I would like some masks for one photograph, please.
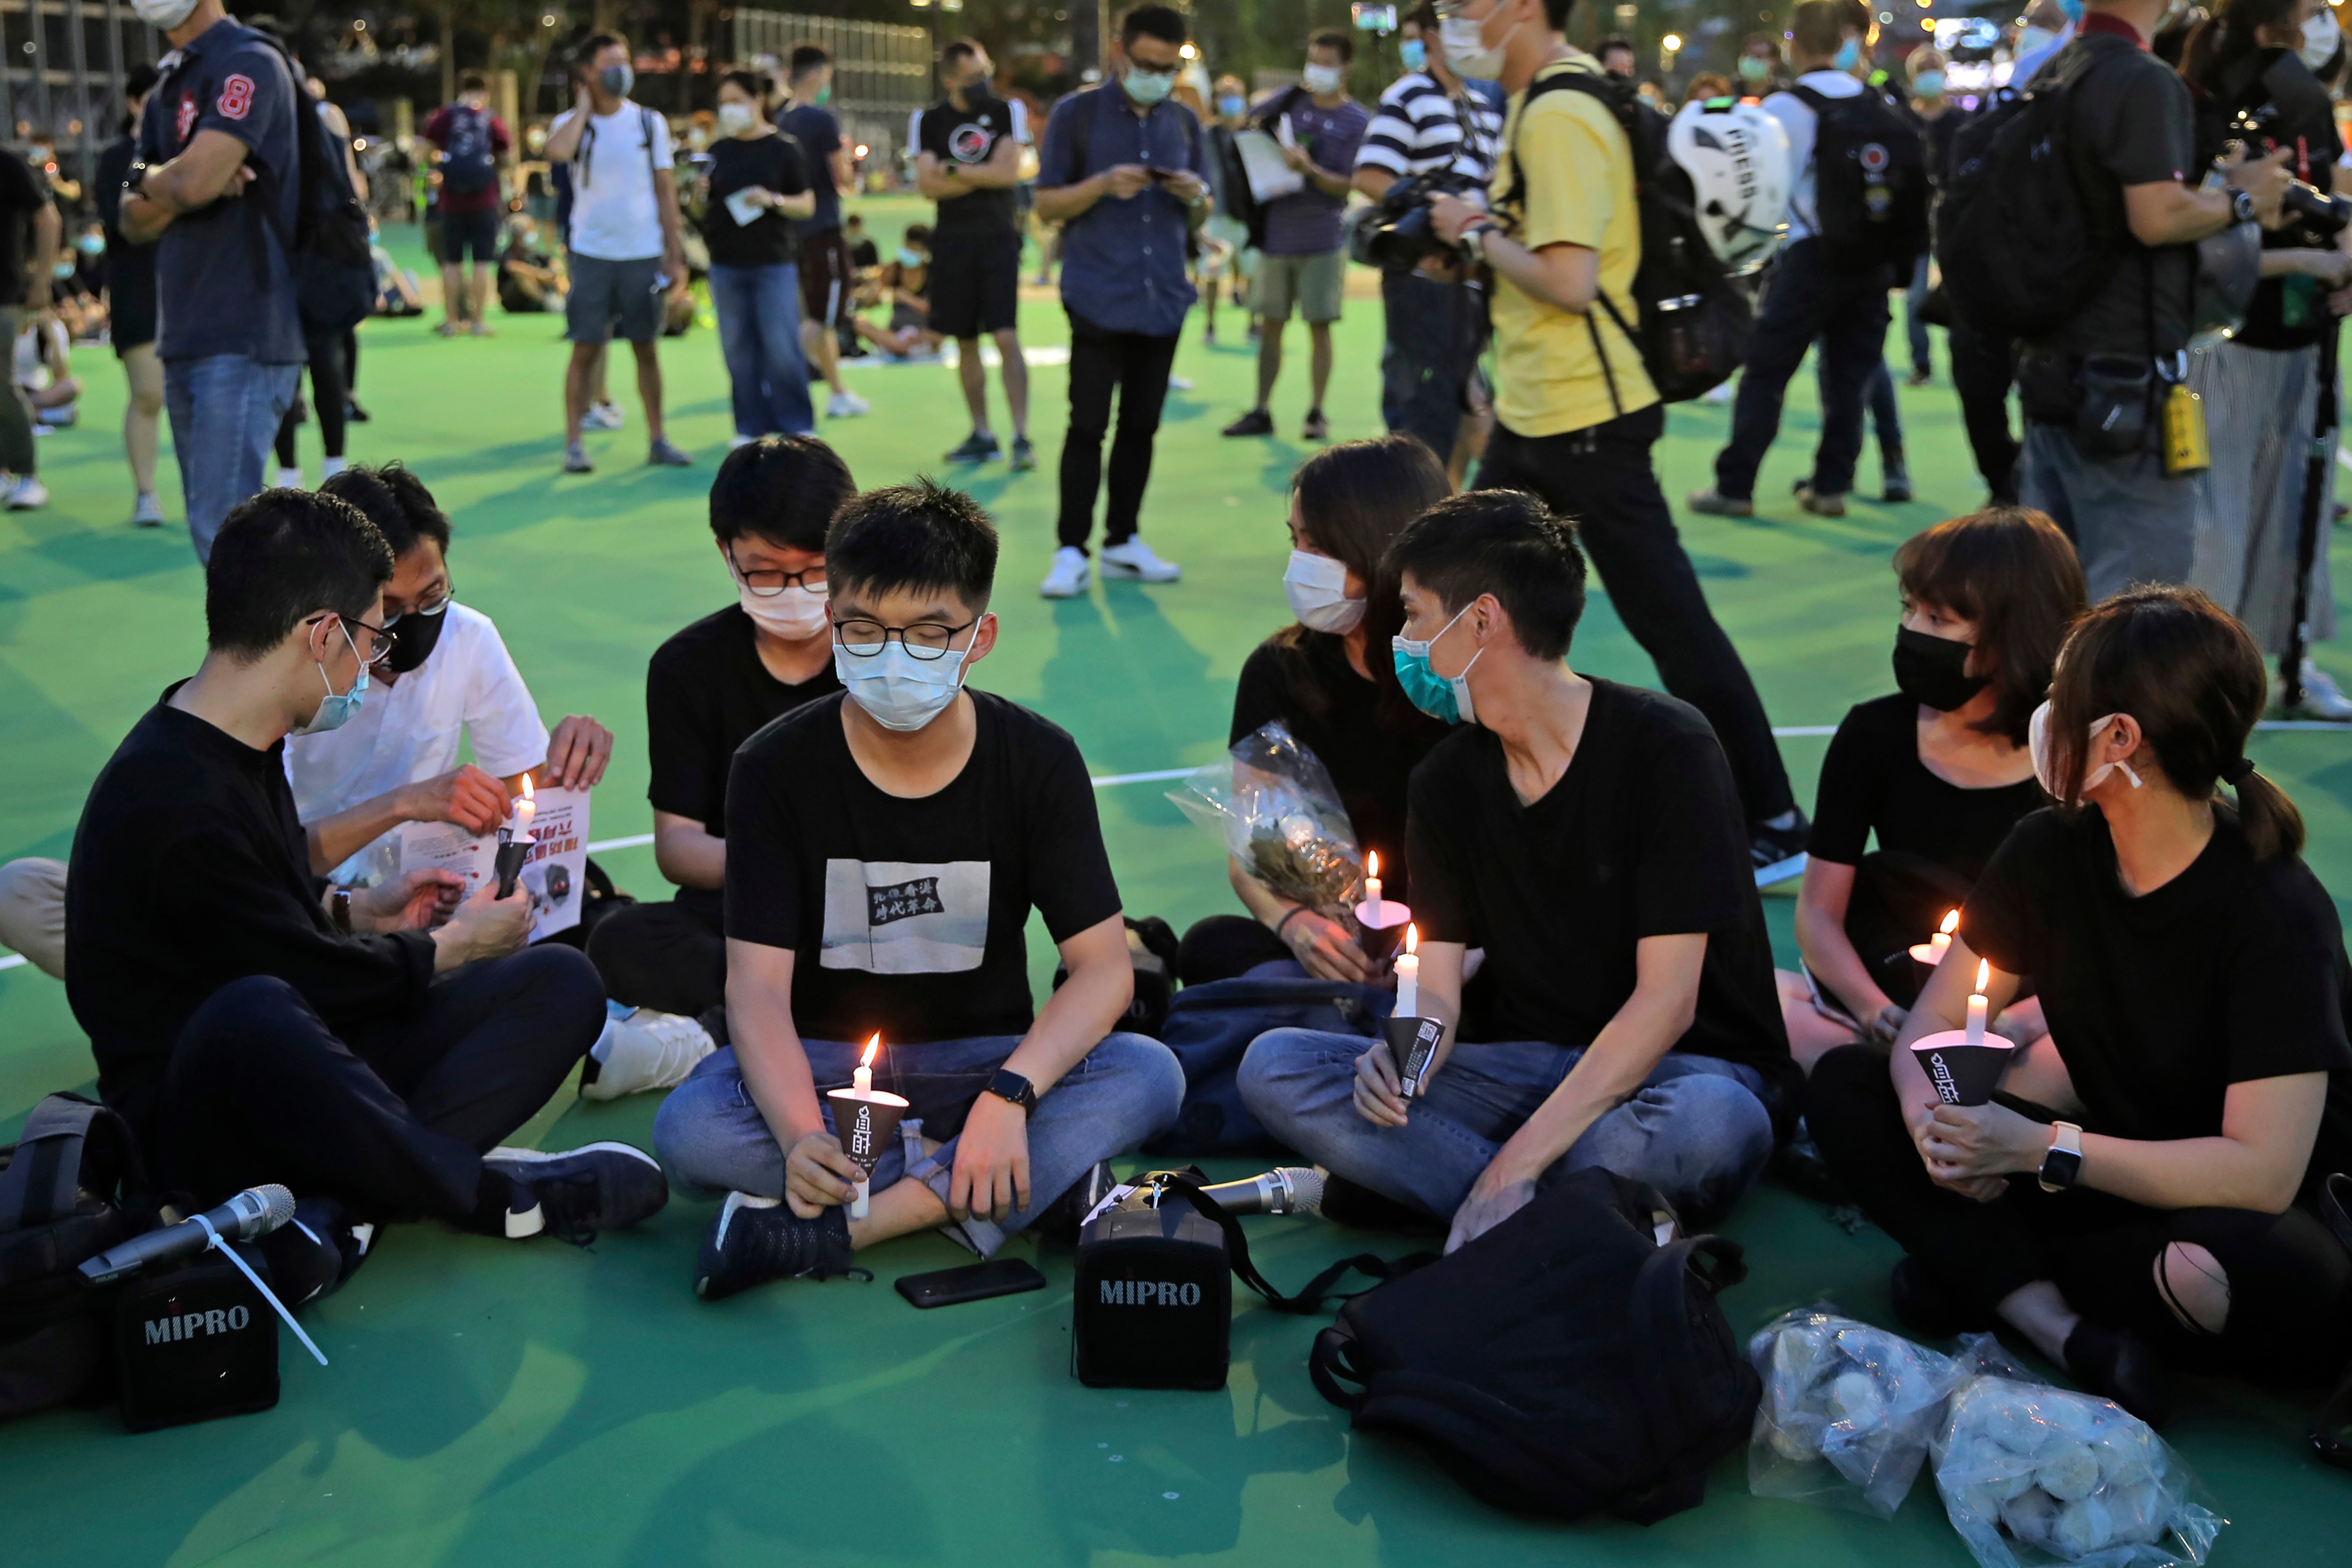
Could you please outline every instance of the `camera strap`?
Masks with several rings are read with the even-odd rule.
[[[1170,1190],[1182,1194],[1196,1211],[1218,1225],[1225,1236],[1230,1267],[1234,1276],[1266,1301],[1273,1310],[1286,1314],[1304,1315],[1318,1311],[1326,1299],[1349,1300],[1364,1291],[1338,1292],[1334,1287],[1352,1270],[1378,1282],[1389,1281],[1437,1261],[1439,1255],[1423,1250],[1391,1261],[1371,1254],[1360,1254],[1339,1261],[1316,1275],[1295,1295],[1286,1295],[1268,1282],[1254,1265],[1241,1222],[1207,1194],[1202,1183],[1182,1172],[1158,1172],[1142,1179],[1141,1185],[1158,1189],[1156,1196],[1163,1197]]]

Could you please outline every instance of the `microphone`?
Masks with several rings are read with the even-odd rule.
[[[1280,1167],[1255,1177],[1206,1187],[1202,1190],[1228,1213],[1236,1215],[1258,1214],[1278,1215],[1306,1213],[1319,1215],[1326,1178],[1318,1168]]]
[[[206,1249],[217,1236],[222,1241],[248,1241],[268,1234],[290,1220],[296,1209],[293,1195],[283,1184],[268,1184],[245,1190],[204,1215],[136,1237],[79,1264],[79,1269],[89,1285],[102,1285],[151,1266],[194,1256]]]

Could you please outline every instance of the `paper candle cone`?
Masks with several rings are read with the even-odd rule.
[[[1392,1016],[1383,1021],[1384,1033],[1396,1068],[1408,1095],[1416,1093],[1443,1033],[1443,1025],[1436,1019]]]
[[[860,1091],[855,1089],[836,1089],[826,1091],[832,1105],[835,1134],[843,1149],[861,1173],[856,1198],[849,1206],[849,1217],[863,1218],[867,1215],[870,1181],[876,1165],[892,1140],[909,1102],[897,1095],[880,1091]]]
[[[518,877],[530,854],[532,841],[528,836],[500,842],[495,852],[494,866],[498,880],[497,897],[504,898],[513,893]]]
[[[1989,1100],[2015,1047],[1999,1036],[1987,1034],[1983,1045],[1969,1046],[1966,1030],[1949,1030],[1927,1037],[1911,1045],[1916,1060],[1945,1104],[1958,1106],[1981,1106]]]
[[[1412,910],[1405,904],[1393,899],[1383,899],[1380,906],[1378,925],[1371,921],[1371,905],[1368,902],[1359,902],[1354,910],[1360,927],[1359,944],[1376,967],[1386,964],[1397,952],[1406,928],[1412,919]]]

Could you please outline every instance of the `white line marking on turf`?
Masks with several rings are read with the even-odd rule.
[[[0,972],[26,964],[29,961],[22,955],[12,954],[0,957]]]

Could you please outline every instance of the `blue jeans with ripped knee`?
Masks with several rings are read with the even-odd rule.
[[[1460,1044],[1411,1106],[1407,1127],[1382,1127],[1363,1119],[1352,1103],[1355,1061],[1369,1046],[1361,1037],[1300,1029],[1276,1029],[1253,1041],[1238,1074],[1243,1099],[1271,1133],[1339,1176],[1448,1220],[1502,1145],[1553,1092],[1582,1057],[1584,1050],[1538,1042]],[[1544,1181],[1594,1164],[1655,1186],[1680,1209],[1722,1214],[1752,1184],[1771,1153],[1774,1137],[1766,1079],[1750,1067],[1697,1055],[1670,1051],[1631,1099],[1601,1116],[1545,1174]]]

